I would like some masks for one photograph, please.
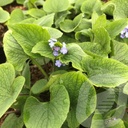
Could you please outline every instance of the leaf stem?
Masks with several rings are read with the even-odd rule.
[[[38,62],[34,59],[32,59],[33,62],[39,69],[45,77],[47,79],[48,79],[48,75],[47,74]]]

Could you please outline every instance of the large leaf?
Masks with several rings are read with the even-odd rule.
[[[67,73],[66,73],[61,76],[60,77],[60,81],[66,88],[69,94],[70,100],[70,110],[67,118],[68,124],[68,125],[70,128],[74,128],[78,127],[81,122],[82,121],[84,120],[79,120],[78,120],[76,116],[76,107],[78,111],[80,108],[79,109],[80,105],[79,107],[80,103],[81,105],[80,101],[78,107],[77,104],[78,98],[80,90],[80,89],[82,85],[87,79],[84,74],[83,74],[80,72],[69,72]],[[84,103],[87,101],[82,101],[85,102],[82,104],[86,105]],[[79,113],[80,115],[78,116],[82,116],[81,113]],[[82,106],[85,107],[87,106]],[[86,119],[86,114],[85,117]],[[86,91],[85,89],[84,91]],[[85,109],[84,111],[86,111]],[[77,121],[81,121],[79,122]]]
[[[8,12],[4,10],[0,7],[0,23],[3,23],[7,21],[10,17],[9,13]]]
[[[1,80],[0,85],[0,117],[2,117],[2,116],[8,109],[16,100],[16,99],[18,96],[23,86],[25,81],[24,77],[20,76],[16,78],[15,77],[15,72],[14,68],[11,64],[7,63],[3,64],[1,64],[0,67],[0,82]]]
[[[90,58],[83,60],[83,70],[85,70],[86,71],[89,78],[95,85],[95,86],[102,87],[115,87],[120,85],[121,84],[126,83],[124,82],[128,81],[128,66],[127,66],[120,62],[115,60],[106,58],[97,57],[95,58]]]
[[[49,13],[57,12],[61,12],[67,10],[69,6],[69,0],[61,0],[61,2],[58,2],[58,0],[47,0],[44,4],[44,10]]]
[[[44,29],[40,26],[33,24],[17,24],[12,26],[11,27],[11,28],[13,32],[14,33],[12,33],[14,37],[21,46],[26,54],[32,57],[38,57],[39,55],[40,54],[35,54],[31,52],[31,51],[34,45],[35,46],[38,42],[43,41],[48,41],[50,37],[50,36],[46,29]]]
[[[13,64],[14,68],[19,71],[20,71],[22,70],[25,63],[28,58],[28,57],[24,52],[21,46],[20,46],[12,35],[12,34],[9,30],[6,34],[5,32],[3,43],[4,41],[4,49],[7,60],[9,63]]]
[[[51,97],[49,102],[47,102],[41,103],[40,101],[33,97],[32,96],[27,99],[24,109],[24,121],[27,128],[60,128],[65,120],[67,116],[67,114],[69,110],[69,105],[70,105],[69,101],[69,97],[67,92],[64,86],[62,85],[55,85],[50,88]]]
[[[76,115],[77,119],[80,124],[88,118],[94,111],[96,107],[96,92],[94,87],[93,86],[92,84],[87,81],[84,83],[83,84],[80,89],[78,99],[76,110]]]

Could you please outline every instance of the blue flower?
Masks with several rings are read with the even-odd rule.
[[[121,33],[120,37],[123,38],[128,38],[128,25],[125,29],[124,27],[124,30],[121,31]]]
[[[65,42],[64,41],[61,49],[60,52],[63,54],[67,54],[68,50],[67,50]]]
[[[49,40],[48,39],[49,45],[52,49],[57,41],[56,39],[52,38]]]
[[[59,51],[60,49],[61,48],[56,46],[53,48],[55,51]]]
[[[62,65],[63,64],[59,61],[61,60],[56,60],[55,64],[57,67],[61,67]]]
[[[53,54],[54,56],[58,56],[59,55],[58,51],[55,51],[54,49]]]

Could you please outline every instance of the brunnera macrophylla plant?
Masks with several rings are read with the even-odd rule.
[[[31,128],[78,128],[82,127],[95,128],[103,127],[116,128],[120,127],[127,128],[128,124],[127,122],[128,116],[126,111],[127,107],[128,83],[128,63],[127,16],[127,0],[120,3],[120,0],[111,0],[106,3],[99,0],[75,0],[77,1],[69,0],[62,0],[60,4],[57,0],[49,0],[41,2],[35,0],[33,3],[29,1],[25,1],[25,5],[28,9],[24,11],[17,9],[11,13],[11,16],[7,23],[8,27],[8,31],[4,34],[3,45],[4,50],[7,60],[7,62],[0,65],[0,112],[0,118],[4,115],[9,108],[15,110],[7,116],[1,127],[4,128],[24,128],[22,127]],[[36,65],[43,75],[43,78],[37,80],[34,84],[31,81],[32,72],[30,70],[31,65]],[[47,71],[45,68],[49,63],[51,66],[51,70]],[[38,9],[38,5],[43,6]]]

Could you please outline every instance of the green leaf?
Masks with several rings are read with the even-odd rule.
[[[76,116],[76,111],[81,108],[79,108],[80,102],[79,103],[77,107],[77,104],[79,95],[80,89],[82,85],[87,79],[85,75],[80,72],[70,72],[66,73],[61,76],[60,77],[60,83],[62,83],[66,88],[69,94],[70,100],[70,111],[69,111],[67,119],[68,125],[70,128],[74,128],[78,127],[81,122],[77,122],[79,121]],[[78,115],[81,116],[83,115]],[[85,107],[84,105],[83,107]]]
[[[102,5],[100,0],[93,0],[89,1],[91,0],[88,0],[84,1],[84,2],[81,7],[81,11],[86,14],[86,15],[90,17],[95,10],[99,15],[101,12],[101,5]]]
[[[41,9],[36,8],[31,8],[33,9],[29,9],[27,12],[27,14],[35,18],[40,18],[45,15],[45,12]]]
[[[81,66],[81,62],[83,58],[87,58],[88,56],[81,48],[80,46],[74,43],[69,43],[71,44],[67,44],[68,53],[60,58],[60,59],[63,63],[67,63],[72,62],[72,66],[77,69],[82,71],[83,70]]]
[[[38,53],[42,56],[47,57],[53,59],[54,58],[52,49],[51,48],[49,45],[48,40],[47,42],[41,41],[42,42],[38,42],[32,49],[32,53]]]
[[[123,120],[119,119],[112,119],[106,122],[109,122],[107,123],[106,123],[106,127],[111,128],[126,128],[124,124]]]
[[[126,83],[123,89],[123,93],[127,95],[128,95],[128,83]]]
[[[23,122],[22,116],[18,117],[13,113],[11,114],[9,114],[6,118],[4,122],[2,123],[1,128],[23,128],[24,123]]]
[[[7,31],[9,32],[5,33],[3,41],[4,51],[8,62],[12,64],[13,64],[14,68],[18,71],[21,71],[22,70],[25,63],[28,58],[28,56],[26,55],[21,47],[17,42],[13,36],[11,32],[12,31]]]
[[[99,45],[100,43],[101,49],[99,49],[101,53],[101,55],[105,56],[109,55],[107,54],[110,53],[111,49],[110,44],[110,38],[108,32],[102,27],[98,27],[100,28],[97,28],[93,30],[94,32],[94,42],[98,43]]]
[[[63,31],[68,33],[73,31],[77,28],[81,21],[83,16],[83,13],[82,13],[77,16],[72,20],[67,19],[60,23],[60,29]]]
[[[101,16],[97,17],[97,14],[93,13],[93,16],[92,16],[92,29],[96,30],[95,29],[101,28],[100,27],[105,27],[107,23],[106,16],[105,14],[101,15]],[[95,15],[96,15],[96,16]],[[96,17],[97,17],[97,18]],[[96,18],[96,19],[95,19]]]
[[[0,2],[0,6],[4,6],[9,4],[13,2],[15,0],[8,0],[4,1],[6,0],[1,0]]]
[[[28,88],[29,89],[30,89],[31,83],[31,77],[30,73],[31,75],[30,68],[29,63],[30,65],[29,60],[25,65],[23,70],[22,71],[22,76],[26,77],[25,78],[25,83],[24,87]]]
[[[18,24],[11,26],[11,28],[13,32],[14,33],[12,33],[14,37],[23,49],[26,54],[31,57],[40,57],[39,54],[35,54],[31,52],[32,49],[38,42],[43,41],[48,41],[50,37],[50,36],[46,29],[44,29],[40,26],[32,24]]]
[[[115,6],[115,9],[113,13],[114,19],[118,19],[127,18],[128,16],[128,10],[127,5],[128,7],[128,1],[127,0],[123,0],[123,2],[120,0],[112,0],[112,2]]]
[[[45,102],[43,103],[37,100],[36,98],[32,97],[32,96],[27,99],[24,109],[24,115],[23,113],[24,119],[24,121],[27,128],[60,128],[64,122],[67,116],[67,114],[69,110],[69,104],[70,106],[69,98],[68,94],[64,86],[62,85],[55,85],[50,88],[51,97],[49,102]]]
[[[15,1],[19,4],[24,4],[25,0],[17,0]]]
[[[38,19],[33,23],[37,24],[41,26],[44,26],[51,27],[54,21],[54,15],[56,14],[53,13],[51,14],[49,14]]]
[[[11,13],[10,19],[9,19],[7,23],[9,24],[7,25],[11,24],[9,25],[16,23],[18,23],[24,20],[25,18],[25,17],[22,10],[20,9],[14,9]]]
[[[104,5],[102,5],[101,9],[104,13],[109,15],[112,16],[113,16],[113,13],[116,7],[116,5],[111,1],[106,2]]]
[[[128,45],[124,43],[122,43],[114,40],[112,41],[113,43],[113,53],[114,51],[112,58],[117,60],[123,63],[128,65]]]
[[[126,83],[124,82],[128,81],[128,66],[127,66],[120,62],[112,59],[97,57],[93,58],[86,58],[86,59],[82,61],[83,69],[83,70],[87,72],[88,77],[93,84],[98,87],[115,87],[120,85],[121,84]]]
[[[104,123],[104,119],[102,114],[96,109],[92,119],[91,126],[91,128],[105,128]]]
[[[7,63],[3,64],[1,64],[0,67],[0,82],[1,80],[0,85],[0,117],[2,117],[2,116],[15,101],[19,94],[24,84],[25,80],[23,76],[18,76],[20,77],[15,78],[15,72],[14,68],[11,64]]]
[[[96,107],[96,92],[94,87],[87,81],[83,83],[79,91],[78,102],[77,101],[76,113],[76,117],[78,121],[80,124],[88,118],[94,111]]]
[[[0,23],[3,23],[7,21],[10,17],[9,13],[8,12],[4,10],[0,7]]]
[[[112,37],[113,38],[117,36],[127,25],[127,19],[121,19],[119,20],[115,20],[112,22],[108,23],[106,27],[105,27],[108,32],[111,38]]]
[[[38,94],[42,92],[43,87],[47,84],[47,80],[43,79],[36,81],[36,83],[32,86],[31,91],[33,94]]]
[[[56,12],[54,13],[58,12],[61,12],[67,10],[70,4],[69,5],[69,0],[61,0],[61,2],[58,2],[58,0],[49,0],[45,1],[43,6],[45,11],[49,13],[51,13]]]
[[[55,28],[49,27],[44,27],[49,33],[51,37],[56,39],[61,37],[63,34],[61,31]]]

